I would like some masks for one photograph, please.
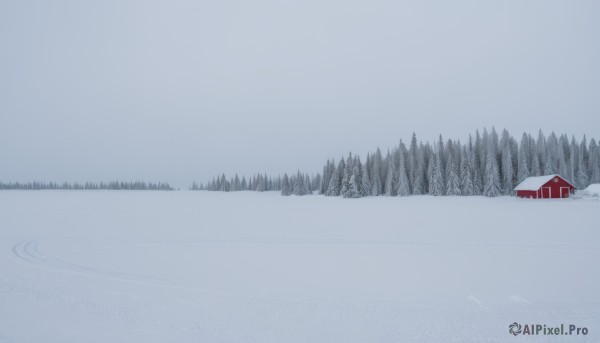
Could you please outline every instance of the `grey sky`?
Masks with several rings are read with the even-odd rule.
[[[439,135],[462,139],[483,126],[509,129],[518,138],[523,131],[535,133],[539,129],[600,137],[600,2],[596,1],[294,1],[263,0],[243,1],[4,1],[0,3],[0,180],[72,180],[128,179],[165,180],[181,185],[204,180],[220,172],[289,172],[299,168],[309,172],[319,171],[326,157],[345,155],[349,149],[362,153],[379,146],[386,148],[416,132],[421,139],[429,140]]]

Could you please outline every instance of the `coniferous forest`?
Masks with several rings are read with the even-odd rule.
[[[432,143],[418,141],[415,133],[407,145],[401,140],[398,145],[384,153],[378,148],[363,159],[359,156],[351,153],[337,161],[333,159],[327,160],[321,173],[311,176],[301,173],[272,177],[265,175],[256,175],[249,181],[238,176],[228,179],[223,175],[215,178],[206,185],[193,185],[191,189],[221,191],[254,190],[258,191],[279,190],[283,196],[311,194],[314,190],[326,196],[340,196],[348,198],[371,196],[403,196],[427,194],[437,196],[447,195],[460,196],[482,195],[490,197],[513,194],[513,188],[527,177],[554,174],[559,174],[580,190],[592,183],[600,183],[600,152],[597,141],[593,138],[588,141],[584,136],[580,142],[574,136],[558,135],[553,132],[547,136],[540,130],[536,137],[526,133],[517,139],[504,130],[500,134],[493,128],[469,136],[467,142],[440,137]]]
[[[139,181],[131,182],[115,181],[95,183],[96,182],[74,183],[62,182],[64,183],[34,181],[22,183],[18,182],[12,182],[6,183],[0,182],[0,190],[162,190],[166,191],[175,190],[167,183],[156,183]]]
[[[223,174],[204,184],[192,183],[191,190],[228,191],[280,191],[283,196],[312,194],[316,192],[326,196],[341,196],[347,198],[356,198],[368,196],[403,196],[427,194],[437,196],[447,195],[460,196],[482,195],[490,197],[513,194],[513,188],[527,177],[554,174],[558,174],[570,182],[578,189],[583,189],[593,183],[600,183],[600,150],[594,137],[589,140],[584,136],[579,142],[574,136],[558,135],[553,132],[547,136],[540,130],[536,136],[524,133],[517,139],[504,130],[500,134],[493,128],[469,136],[466,142],[444,138],[440,135],[433,143],[418,141],[415,133],[407,144],[401,140],[398,145],[384,152],[378,148],[363,158],[351,152],[337,160],[331,158],[325,162],[322,172],[310,175],[299,171],[290,175],[269,176],[265,174],[257,174],[248,178],[238,175],[228,178]],[[0,182],[0,190],[18,189],[23,190],[174,190],[168,183],[126,182],[121,181],[73,183],[35,182]]]

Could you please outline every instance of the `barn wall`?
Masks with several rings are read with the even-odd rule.
[[[537,198],[537,193],[536,191],[520,190],[518,191],[517,192],[517,196],[525,198]]]
[[[569,191],[570,192],[573,188],[572,186],[561,178],[559,176],[558,181],[559,182],[554,182],[553,179],[548,182],[541,187],[550,187],[551,191],[551,198],[559,198],[562,196],[561,195],[560,191],[561,187],[568,187]],[[567,194],[566,197],[570,197],[570,194]],[[563,192],[566,191],[565,189]]]

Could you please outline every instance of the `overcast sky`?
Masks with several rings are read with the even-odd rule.
[[[319,172],[325,159],[353,151],[364,153],[380,146],[385,149],[416,132],[420,139],[430,140],[441,133],[446,138],[463,139],[482,126],[506,128],[518,138],[524,130],[537,134],[537,129],[600,138],[600,1],[380,1],[324,0],[156,1],[60,1],[4,0],[0,2],[0,181],[39,180],[69,181],[123,179],[165,180],[180,186],[207,179],[218,173],[292,172],[298,168],[308,172]]]

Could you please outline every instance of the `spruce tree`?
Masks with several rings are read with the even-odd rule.
[[[350,152],[349,155],[346,161],[346,163],[344,167],[342,180],[341,185],[340,194],[344,197],[346,197],[346,193],[349,191],[350,187],[350,179],[352,175],[352,164],[351,166],[352,160],[352,156]]]
[[[382,190],[382,186],[380,177],[381,171],[381,157],[380,153],[374,155],[373,160],[373,166],[371,172],[371,195],[376,196],[381,195]]]
[[[289,179],[287,173],[285,173],[283,177],[281,195],[286,196],[288,196],[292,194],[292,190],[290,186]]]
[[[305,175],[304,178],[304,195],[307,195],[312,194],[311,185],[310,177],[307,175]]]
[[[519,148],[518,159],[517,182],[519,183],[523,181],[530,176],[529,172],[528,153],[527,154],[528,149],[527,144],[528,146],[528,138],[524,132],[521,142],[521,144]]]
[[[353,167],[352,174],[354,177],[354,182],[358,197],[360,197],[364,196],[363,189],[362,190],[363,182],[363,168],[362,164],[358,155],[355,155],[354,160],[352,164]]]
[[[367,162],[363,165],[362,172],[361,191],[361,195],[364,196],[369,196],[372,194],[371,191],[371,178],[369,177],[368,166],[368,162]]]
[[[500,195],[500,188],[498,168],[496,160],[494,156],[489,152],[486,164],[486,174],[484,178],[484,184],[483,195],[490,197],[495,197]]]
[[[576,178],[576,183],[579,189],[584,189],[588,186],[589,182],[589,180],[584,163],[584,154],[583,150],[580,149],[579,154],[580,155],[578,161],[577,173]]]
[[[419,195],[424,193],[424,187],[423,182],[425,178],[424,161],[424,147],[420,146],[417,153],[417,158],[415,176],[410,188],[413,195]]]
[[[292,192],[293,195],[301,196],[306,194],[306,189],[304,183],[304,176],[298,170],[295,180]]]
[[[326,196],[338,196],[340,195],[340,191],[339,187],[340,181],[339,173],[337,168],[336,167],[333,171],[329,184],[325,193]]]
[[[512,194],[514,188],[513,181],[514,174],[513,167],[511,150],[508,142],[503,146],[502,151],[502,166],[503,186],[504,184],[503,192],[506,196]]]
[[[399,176],[397,188],[397,192],[396,192],[398,196],[406,196],[410,195],[409,179],[407,175],[406,166],[404,155],[403,153],[400,153],[399,166]]]
[[[444,195],[445,184],[442,170],[441,165],[441,157],[439,153],[440,152],[436,152],[434,156],[434,160],[432,180],[430,195],[439,196]]]
[[[454,153],[451,151],[449,152],[446,170],[447,179],[446,180],[446,188],[445,195],[460,195],[461,193],[459,176],[458,175],[458,170],[455,162]]]
[[[463,148],[461,161],[460,166],[460,174],[461,194],[465,196],[470,196],[475,195],[475,191],[473,182],[473,178],[471,172],[471,168],[468,166],[470,165],[467,153],[465,148]]]
[[[593,137],[590,141],[589,156],[589,174],[590,178],[589,183],[600,183],[600,149],[597,144],[595,139]]]
[[[394,181],[396,172],[392,157],[393,156],[388,153],[387,158],[388,162],[388,166],[386,176],[386,180],[384,190],[385,188],[385,193],[383,193],[387,196],[394,196],[395,194],[395,183]]]

